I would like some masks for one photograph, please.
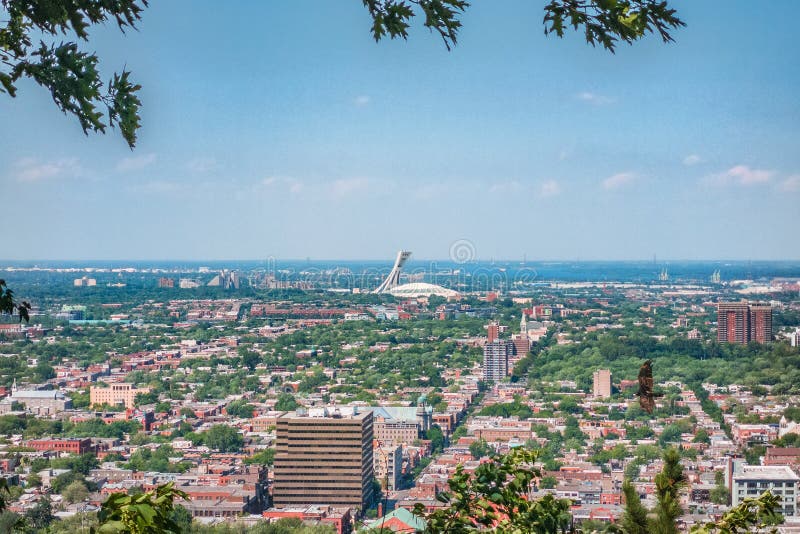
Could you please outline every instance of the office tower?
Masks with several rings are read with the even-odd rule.
[[[360,509],[367,508],[373,499],[373,416],[371,411],[355,412],[351,415],[345,415],[321,407],[307,411],[302,410],[285,414],[277,419],[277,436],[274,469],[273,502],[277,508],[314,505],[349,506]]]
[[[602,369],[594,372],[593,377],[593,396],[597,398],[607,398],[611,396],[611,370]]]
[[[745,344],[751,341],[762,343],[770,342],[772,338],[772,307],[767,304],[749,304],[745,302],[737,302],[735,303],[718,303],[718,313],[717,338],[718,342],[738,343]]]
[[[497,382],[509,375],[509,357],[514,354],[514,343],[511,341],[497,340],[487,342],[484,346],[483,379],[487,382]]]

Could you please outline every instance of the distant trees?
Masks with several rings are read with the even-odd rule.
[[[489,456],[495,452],[493,448],[489,445],[487,441],[482,439],[474,441],[469,445],[470,452],[474,459],[479,459],[484,457]]]
[[[523,403],[520,398],[516,398],[512,401],[514,402],[493,404],[485,407],[480,410],[477,415],[482,416],[492,416],[509,417],[516,416],[522,419],[527,419],[533,416],[533,412],[527,404]]]
[[[710,501],[716,504],[726,505],[729,504],[730,497],[730,493],[728,489],[725,485],[724,477],[724,473],[719,470],[715,472],[715,486],[710,493]]]
[[[694,443],[699,443],[710,444],[710,437],[708,433],[704,428],[699,428],[695,433],[693,440]]]
[[[426,433],[426,439],[430,440],[431,446],[432,451],[437,452],[441,452],[445,445],[445,438],[444,434],[439,426],[433,425]]]
[[[35,505],[24,514],[23,518],[26,525],[35,531],[47,528],[55,518],[52,508],[52,504],[49,496],[45,495],[39,499],[36,505]]]
[[[225,409],[228,414],[234,417],[245,418],[251,418],[254,416],[254,412],[255,408],[244,400],[236,400],[228,404]]]
[[[176,463],[171,462],[169,458],[177,456],[173,448],[169,445],[164,444],[153,450],[146,447],[141,447],[131,454],[126,468],[138,471],[152,471],[168,473],[175,473],[184,472],[189,468],[190,464],[184,462]]]
[[[255,464],[269,466],[273,464],[275,455],[275,449],[269,448],[255,454],[252,456],[245,459],[244,462],[247,464]]]
[[[235,428],[225,425],[219,424],[213,426],[206,431],[196,435],[199,439],[198,441],[210,448],[222,452],[237,452],[241,450],[244,442],[243,438]]]
[[[291,411],[296,410],[299,405],[296,401],[293,395],[286,393],[281,393],[278,397],[277,401],[275,405],[275,410],[280,411]]]
[[[76,503],[84,501],[89,496],[89,492],[85,484],[77,480],[67,486],[61,493],[65,500],[70,503]]]

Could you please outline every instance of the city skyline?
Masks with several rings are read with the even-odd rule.
[[[7,234],[3,260],[117,260],[124,258],[214,261],[266,257],[376,260],[390,258],[399,248],[410,247],[418,258],[447,258],[454,241],[472,241],[479,261],[648,260],[655,253],[666,260],[800,260],[788,237],[800,224],[800,103],[800,70],[790,16],[775,20],[752,4],[675,2],[688,27],[675,32],[676,44],[665,45],[652,36],[613,55],[587,45],[578,33],[560,39],[542,36],[539,7],[517,2],[505,7],[475,5],[467,12],[458,46],[449,54],[435,36],[415,29],[407,41],[372,42],[367,15],[360,3],[249,6],[249,12],[215,10],[211,3],[150,5],[136,31],[121,35],[114,27],[96,28],[91,41],[109,72],[125,64],[143,86],[143,127],[138,147],[131,153],[117,134],[82,136],[75,120],[55,112],[45,91],[23,83],[17,99],[0,99],[0,157],[6,163],[0,176],[9,205],[6,216],[20,228]],[[794,3],[783,2],[786,13],[798,10]]]

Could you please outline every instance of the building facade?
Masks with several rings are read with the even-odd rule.
[[[596,398],[607,398],[611,396],[611,371],[606,369],[601,369],[594,372],[593,377],[593,396]]]
[[[373,448],[373,415],[371,411],[357,412],[350,415],[344,415],[324,409],[313,409],[306,413],[289,412],[277,418],[277,437],[274,467],[273,504],[278,508],[314,505],[349,506],[360,509],[367,508],[373,499],[372,483],[374,471]]]
[[[733,303],[718,303],[717,308],[718,312],[717,329],[717,341],[721,343],[736,343],[745,344],[751,341],[766,343],[772,341],[772,307],[768,304],[750,304],[746,302],[737,302]]]
[[[509,372],[509,358],[513,356],[515,347],[513,342],[504,340],[495,340],[484,344],[483,381],[494,383],[498,382],[508,376]]]
[[[28,412],[42,416],[49,416],[72,408],[72,401],[61,392],[54,390],[18,390],[13,386],[11,395],[0,401],[0,414],[10,413],[19,404],[23,405]]]
[[[402,471],[402,447],[393,445],[379,445],[375,447],[373,452],[374,470],[374,475],[384,490],[395,491],[399,488]]]
[[[128,383],[115,383],[107,387],[100,387],[92,386],[90,389],[90,401],[91,405],[101,405],[106,404],[112,406],[119,405],[123,405],[127,408],[134,408],[134,403],[136,395],[143,393],[149,393],[149,388],[137,388]]]
[[[23,446],[42,452],[53,452],[77,455],[94,452],[95,449],[90,438],[43,438],[28,440],[23,442]]]
[[[780,499],[780,507],[778,511],[788,518],[797,516],[797,495],[799,478],[788,466],[752,466],[744,465],[739,467],[733,472],[732,493],[732,506],[737,506],[746,498],[752,498],[757,497],[766,491],[769,491]]]

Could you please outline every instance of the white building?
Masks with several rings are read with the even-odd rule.
[[[42,416],[49,416],[72,408],[72,401],[60,391],[54,390],[17,390],[15,385],[14,385],[10,396],[0,401],[0,414],[6,414],[12,412],[17,405],[24,406],[24,409],[31,413]]]
[[[734,470],[732,485],[732,506],[737,506],[746,498],[756,498],[768,490],[782,500],[779,512],[788,518],[797,516],[798,483],[800,479],[788,466],[755,466],[743,465]]]

